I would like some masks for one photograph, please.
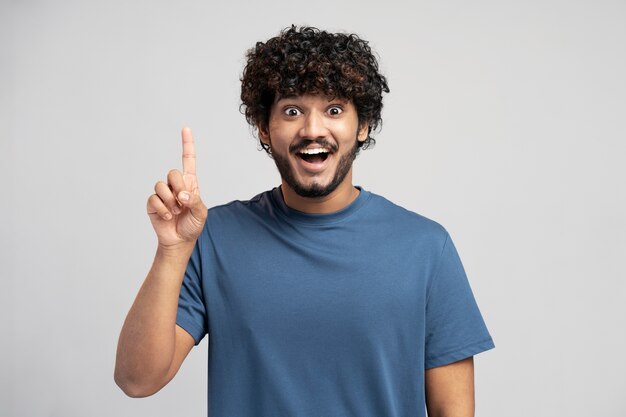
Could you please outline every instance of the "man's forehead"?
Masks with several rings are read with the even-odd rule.
[[[324,94],[316,93],[305,93],[297,95],[288,95],[282,96],[277,94],[273,103],[277,103],[281,101],[288,101],[286,100],[295,101],[302,101],[320,99],[324,101],[331,102],[342,102],[347,104],[351,102],[351,100],[347,98],[336,96],[332,96]]]

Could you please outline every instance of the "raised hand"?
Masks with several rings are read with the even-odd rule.
[[[157,182],[154,188],[155,193],[149,197],[147,204],[147,211],[158,238],[159,246],[166,248],[174,248],[182,244],[194,243],[202,230],[207,216],[207,209],[200,197],[196,172],[196,157],[193,137],[190,128],[183,128],[181,133],[182,139],[182,152],[183,172],[176,170],[171,170],[168,174],[166,183],[162,181]]]

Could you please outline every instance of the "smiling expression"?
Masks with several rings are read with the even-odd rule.
[[[310,95],[281,98],[273,103],[267,128],[259,128],[259,134],[262,141],[271,147],[271,152],[284,184],[302,197],[323,197],[332,193],[343,185],[351,186],[351,168],[358,149],[358,141],[365,141],[368,133],[367,123],[359,127],[358,114],[352,102],[336,98],[331,100],[326,96]]]

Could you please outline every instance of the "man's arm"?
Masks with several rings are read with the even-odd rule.
[[[474,371],[473,356],[469,358],[443,366],[433,368],[426,370],[425,376],[426,404],[429,417],[474,417],[475,404],[474,403]]]
[[[186,263],[184,259],[189,256],[168,257],[157,252],[154,263],[139,292],[127,316],[119,338],[117,352],[114,379],[117,384],[129,397],[145,397],[156,393],[174,377],[195,342],[192,336],[176,324],[178,297]]]
[[[126,394],[132,397],[142,397],[154,394],[172,379],[195,342],[192,336],[176,324],[178,300],[187,265],[207,217],[207,209],[200,199],[196,175],[196,166],[194,142],[191,132],[187,127],[182,130],[182,148],[183,172],[173,170],[168,173],[167,183],[160,181],[155,186],[155,193],[148,198],[147,211],[158,240],[158,246],[153,264],[128,314],[119,337],[114,377],[115,381]]]

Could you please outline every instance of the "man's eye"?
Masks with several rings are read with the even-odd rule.
[[[337,106],[333,106],[328,109],[329,114],[334,116],[337,115],[341,114],[343,111],[343,109],[341,107]]]
[[[286,115],[291,116],[297,116],[301,114],[301,113],[298,109],[293,107],[290,107],[286,109],[285,108],[284,112]]]

